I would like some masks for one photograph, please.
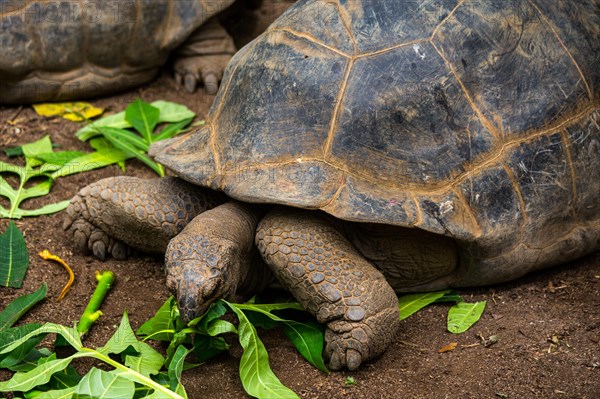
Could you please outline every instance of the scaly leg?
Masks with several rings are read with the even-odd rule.
[[[72,200],[67,210],[63,228],[73,234],[74,242],[79,249],[85,251],[91,250],[97,258],[105,259],[107,253],[118,259],[125,259],[129,251],[128,247],[151,253],[164,253],[170,239],[176,235],[197,215],[225,201],[225,197],[213,191],[201,188],[174,177],[147,180],[124,176],[104,179],[83,188]]]
[[[330,360],[329,367],[335,370],[345,367],[351,370],[357,369],[362,362],[373,358],[383,353],[393,340],[399,325],[399,313],[396,295],[381,273],[359,254],[334,224],[333,220],[318,212],[279,208],[266,215],[259,225],[256,238],[260,253],[282,283],[306,309],[315,315],[318,321],[327,324],[325,354]]]

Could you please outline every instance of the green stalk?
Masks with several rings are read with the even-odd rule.
[[[82,335],[86,334],[94,323],[102,314],[102,313],[99,309],[114,280],[114,274],[110,271],[104,271],[101,273],[96,271],[97,286],[92,296],[77,325],[77,331]]]

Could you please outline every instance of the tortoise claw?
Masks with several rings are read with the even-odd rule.
[[[197,79],[193,74],[189,73],[185,75],[184,82],[184,86],[185,90],[189,93],[194,93],[196,89],[198,80]]]

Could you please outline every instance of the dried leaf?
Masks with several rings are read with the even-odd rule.
[[[443,353],[447,352],[452,351],[458,346],[458,343],[457,342],[453,342],[444,346],[438,350],[438,353]]]

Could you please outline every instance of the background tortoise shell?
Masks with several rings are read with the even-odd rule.
[[[28,103],[42,98],[56,100],[87,97],[91,91],[96,96],[127,89],[151,80],[166,61],[170,52],[177,47],[194,31],[207,20],[232,4],[234,0],[211,1],[207,0],[185,1],[170,0],[85,2],[69,1],[22,0],[18,1],[0,1],[0,44],[4,53],[0,60],[0,103]]]
[[[358,1],[300,1],[271,26],[269,30],[238,53],[230,64],[204,129],[153,147],[153,155],[182,177],[197,184],[222,190],[238,200],[320,209],[344,220],[414,227],[455,238],[461,248],[460,286],[477,285],[512,279],[533,270],[580,256],[600,248],[600,61],[600,15],[594,1],[505,1],[501,2],[457,1],[407,2],[366,0]]]

